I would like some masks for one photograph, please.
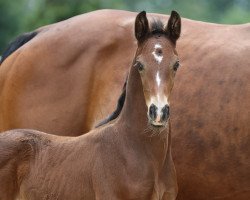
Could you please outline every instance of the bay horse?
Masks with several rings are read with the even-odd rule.
[[[88,13],[54,24],[42,27],[17,39],[7,50],[0,66],[0,131],[18,128],[29,128],[59,135],[80,135],[95,127],[100,121],[115,110],[116,100],[121,93],[134,52],[137,47],[133,34],[134,22],[136,14],[132,12],[115,10],[99,10]],[[250,24],[234,25],[224,25],[201,22],[182,18],[182,36],[178,42],[177,49],[182,65],[176,79],[175,89],[172,95],[171,113],[173,136],[172,150],[178,177],[179,192],[177,199],[182,200],[205,200],[209,199],[236,200],[248,200],[250,195],[250,128],[249,124],[250,84]],[[155,14],[147,14],[149,21],[158,18],[163,21],[168,20],[169,15]],[[121,95],[121,101],[118,105],[118,111],[122,107],[125,94]],[[115,112],[111,120],[120,114]]]
[[[135,25],[135,35],[138,42],[138,48],[127,81],[126,96],[122,112],[115,121],[81,136],[77,137],[69,137],[55,136],[32,130],[11,130],[0,135],[0,199],[6,200],[23,199],[42,199],[53,200],[84,199],[88,200],[97,199],[110,199],[172,200],[176,199],[177,191],[177,186],[175,170],[171,154],[171,134],[169,114],[169,99],[174,82],[174,78],[179,65],[178,55],[175,49],[176,42],[180,35],[181,27],[181,19],[178,13],[173,10],[165,28],[161,21],[153,22],[150,29],[145,10],[136,16]]]

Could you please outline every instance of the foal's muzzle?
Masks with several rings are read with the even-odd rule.
[[[158,126],[160,127],[165,126],[169,118],[169,105],[166,104],[166,105],[162,107],[158,107],[154,104],[151,104],[148,111],[148,116],[150,124],[154,126]]]

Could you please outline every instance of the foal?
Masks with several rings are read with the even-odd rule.
[[[138,13],[135,23],[135,35],[138,42],[138,48],[127,80],[125,104],[122,111],[117,120],[76,138],[55,136],[31,130],[13,130],[0,135],[0,200],[7,200],[18,199],[36,200],[40,199],[55,200],[83,199],[88,200],[96,199],[109,200],[127,199],[148,200],[175,200],[177,193],[177,187],[175,170],[171,154],[171,140],[169,114],[169,98],[173,86],[175,74],[179,64],[178,57],[175,49],[176,41],[180,37],[181,20],[178,14],[173,11],[165,28],[161,22],[153,22],[150,28],[145,12]]]

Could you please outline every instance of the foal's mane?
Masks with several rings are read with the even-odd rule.
[[[95,126],[96,128],[108,123],[109,122],[117,118],[121,112],[125,101],[126,93],[126,91],[127,79],[124,84],[122,92],[118,100],[116,108],[114,112],[106,118],[100,122]]]
[[[108,123],[113,120],[117,118],[121,112],[124,105],[126,94],[126,92],[127,78],[124,84],[122,92],[119,98],[118,99],[117,105],[115,111],[113,111],[111,115],[110,115],[106,118],[100,122],[95,126],[96,128]],[[165,35],[164,28],[164,24],[158,18],[157,20],[153,19],[153,22],[151,24],[150,36],[159,35]]]

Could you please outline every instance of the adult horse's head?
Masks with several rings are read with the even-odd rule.
[[[145,99],[148,110],[148,116],[149,122],[152,126],[161,128],[166,126],[169,118],[169,99],[174,83],[174,78],[179,65],[178,55],[175,48],[177,39],[179,38],[181,30],[181,19],[178,13],[173,10],[167,24],[165,27],[160,21],[153,22],[150,29],[145,10],[137,15],[135,22],[135,35],[138,42],[138,47],[134,61],[134,65],[138,70],[140,74],[142,82]]]

